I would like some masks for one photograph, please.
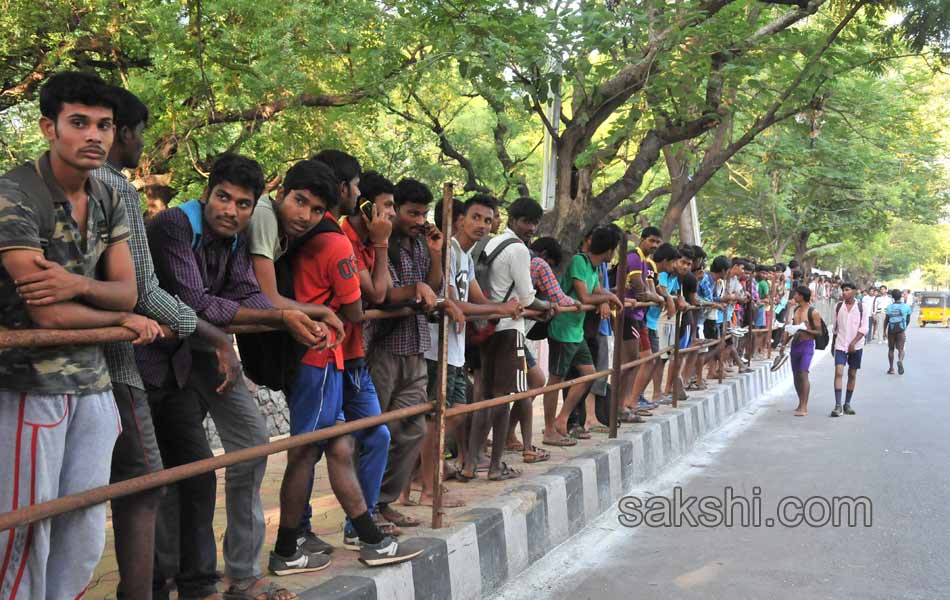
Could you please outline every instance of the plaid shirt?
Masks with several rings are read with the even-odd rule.
[[[254,274],[245,236],[238,236],[237,247],[233,246],[234,239],[217,237],[210,228],[204,228],[198,248],[192,248],[192,229],[184,210],[173,208],[159,214],[150,221],[147,228],[149,245],[159,282],[164,289],[176,294],[204,320],[221,327],[228,326],[241,306],[256,309],[273,309],[272,305],[262,292]],[[190,371],[190,344],[178,340],[162,340],[149,345],[134,348],[143,379],[150,385],[162,386],[172,365],[179,386],[183,386]]]
[[[426,315],[419,314],[398,319],[390,332],[379,340],[381,347],[395,355],[406,356],[424,353],[430,347],[430,334]],[[389,268],[394,287],[404,287],[427,281],[431,263],[431,257],[423,237],[410,239],[410,248],[406,249],[400,242],[393,241],[398,244],[399,254],[398,265],[390,261]]]
[[[135,271],[138,294],[136,312],[168,326],[182,338],[191,335],[196,327],[196,314],[191,308],[178,298],[169,294],[162,289],[155,274],[148,246],[138,193],[122,172],[107,163],[104,167],[94,171],[93,175],[114,189],[125,206],[131,237],[129,241]],[[136,364],[133,345],[129,342],[107,344],[104,349],[109,372],[113,381],[144,389]]]
[[[563,306],[570,306],[574,305],[574,300],[565,294],[550,266],[542,257],[533,257],[531,263],[530,271],[532,284],[544,299],[556,304]]]

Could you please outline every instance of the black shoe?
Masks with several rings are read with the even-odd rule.
[[[843,410],[844,414],[847,415],[856,415],[855,411],[851,408],[850,404],[845,404]]]
[[[904,375],[905,371],[902,361],[898,361],[898,372],[900,375]]]
[[[302,536],[298,536],[297,541],[298,549],[308,554],[316,554],[320,553],[328,555],[333,553],[333,546],[317,537],[311,530]]]
[[[294,555],[290,557],[281,556],[272,551],[270,554],[268,568],[271,573],[276,576],[282,576],[300,573],[311,572],[321,570],[329,566],[331,561],[330,557],[324,553],[309,553],[300,548],[298,548]]]
[[[832,411],[830,415],[832,417],[837,417],[841,416],[842,412],[842,410],[841,406],[836,405],[834,409]]]
[[[394,537],[388,536],[377,544],[362,544],[360,551],[359,561],[368,567],[372,567],[396,564],[404,562],[422,554],[423,550],[411,550],[401,546]]]

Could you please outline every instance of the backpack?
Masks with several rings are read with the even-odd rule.
[[[296,373],[301,359],[307,351],[306,347],[296,342],[289,333],[282,331],[247,333],[238,334],[236,338],[244,370],[248,378],[258,385],[288,393],[295,379]],[[292,261],[295,255],[304,244],[317,235],[330,232],[343,233],[338,224],[328,219],[323,219],[304,235],[292,241],[286,252],[274,262],[277,290],[280,295],[286,298],[295,299]],[[325,304],[329,305],[333,297],[332,291]]]
[[[190,200],[178,206],[186,215],[192,230],[192,241],[191,246],[193,251],[201,245],[203,230],[203,205],[197,200]],[[232,252],[236,250],[238,245],[238,236],[234,235],[232,241]]]
[[[5,173],[0,180],[0,189],[8,188],[22,192],[33,210],[44,255],[55,232],[55,202],[40,172],[40,163],[38,159],[32,162],[27,162]],[[107,242],[111,229],[112,211],[103,206],[100,199],[104,197],[111,197],[114,207],[118,202],[116,192],[96,177],[90,176],[88,180],[93,190],[93,195],[106,218],[106,227],[99,230],[98,235]]]
[[[472,248],[472,253],[475,264],[475,278],[487,298],[492,299],[492,289],[490,281],[491,269],[493,263],[504,249],[513,244],[522,243],[519,238],[510,238],[500,242],[489,254],[486,250],[489,240],[481,240]],[[498,319],[488,320],[481,319],[472,321],[466,329],[466,345],[477,346],[488,339],[494,332],[499,321]],[[507,302],[515,288],[513,282],[500,302]]]
[[[827,348],[829,344],[830,338],[828,329],[824,320],[820,317],[821,334],[815,339],[815,348],[818,350],[823,350]],[[808,311],[809,325],[813,324],[812,315],[816,310],[811,306]]]
[[[887,330],[888,334],[898,334],[904,332],[906,329],[907,322],[903,314],[899,309],[895,311],[890,310],[897,304],[893,304],[886,309],[887,323]]]

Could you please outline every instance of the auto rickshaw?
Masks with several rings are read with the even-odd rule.
[[[929,323],[935,323],[943,325],[945,327],[950,327],[950,292],[946,291],[936,291],[934,292],[921,292],[919,298],[919,308],[918,325],[923,328]]]

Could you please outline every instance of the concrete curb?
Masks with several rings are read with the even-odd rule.
[[[516,486],[464,513],[452,527],[439,530],[418,529],[418,535],[404,542],[425,549],[424,553],[408,563],[372,571],[358,570],[336,577],[299,594],[303,600],[475,600],[495,591],[602,514],[631,487],[650,478],[691,449],[699,439],[723,425],[732,416],[768,390],[790,377],[789,363],[773,374],[766,365],[716,386],[677,409],[649,419],[648,423],[550,470],[543,474],[519,482]]]

